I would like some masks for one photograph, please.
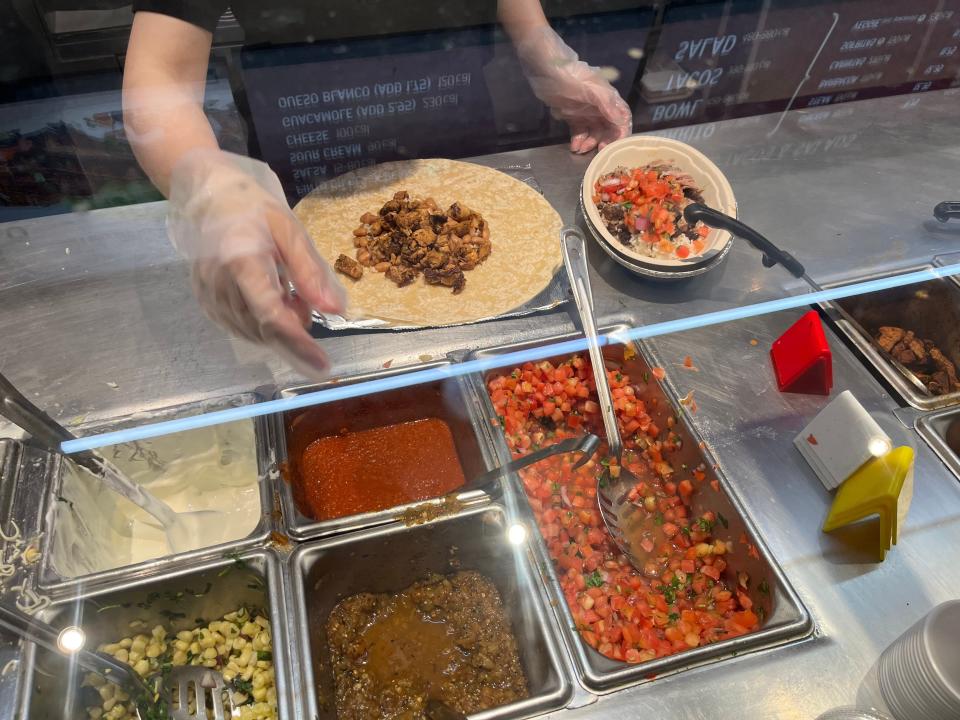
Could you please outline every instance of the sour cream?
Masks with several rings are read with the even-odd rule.
[[[256,528],[262,513],[253,425],[247,420],[109,448],[103,454],[132,480],[143,485],[177,512],[211,510],[222,512],[211,525],[208,533],[201,533],[192,549],[246,537]],[[72,578],[134,564],[165,556],[170,552],[165,533],[156,520],[139,508],[98,483],[91,475],[67,465],[63,476],[59,497],[48,518],[48,527],[52,528],[51,565],[62,578]]]

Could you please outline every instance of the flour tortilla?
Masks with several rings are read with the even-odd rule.
[[[465,272],[466,287],[455,296],[449,287],[427,285],[422,276],[403,289],[370,268],[365,268],[363,277],[356,281],[338,273],[338,279],[346,286],[349,318],[378,318],[395,325],[447,325],[467,323],[504,314],[523,305],[545,289],[562,263],[559,236],[561,221],[558,214],[541,195],[524,183],[498,171],[476,164],[440,159],[429,159],[387,163],[348,173],[318,187],[296,205],[294,211],[308,231],[322,257],[332,265],[341,253],[354,258],[353,232],[365,212],[376,212],[398,191],[407,190],[413,200],[431,197],[445,210],[455,200],[480,213],[489,224],[492,251],[488,259],[477,268]]]

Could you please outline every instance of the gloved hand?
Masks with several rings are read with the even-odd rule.
[[[278,178],[264,163],[223,151],[206,149],[194,151],[179,161],[171,173],[167,227],[170,238],[177,250],[190,261],[193,291],[208,316],[239,337],[274,348],[299,371],[313,378],[323,375],[329,367],[326,355],[305,329],[310,325],[311,310],[343,314],[346,294],[329,266],[319,255],[303,226],[289,209]],[[297,295],[290,294],[288,280],[293,282]]]
[[[567,122],[571,132],[571,152],[586,153],[630,134],[632,127],[632,115],[628,106],[607,80],[602,77],[597,69],[580,60],[575,52],[549,26],[533,30],[517,47],[517,52],[534,94],[550,108],[555,118]]]

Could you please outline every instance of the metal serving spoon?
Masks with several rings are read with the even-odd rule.
[[[477,490],[484,490],[493,500],[502,493],[502,485],[493,485],[495,480],[509,473],[513,473],[543,460],[549,457],[570,452],[579,452],[583,455],[574,465],[574,469],[578,468],[587,462],[595,453],[600,441],[596,435],[588,434],[583,436],[567,439],[515,459],[476,477],[456,490],[456,494]]]
[[[435,698],[429,698],[426,704],[425,713],[428,720],[467,720],[467,716],[452,708],[445,703]]]
[[[575,301],[586,338],[597,391],[601,415],[611,456],[616,459],[620,474],[616,479],[608,472],[601,473],[597,483],[597,498],[601,515],[608,530],[619,548],[635,566],[639,566],[637,556],[632,551],[628,540],[621,528],[620,509],[625,503],[626,495],[640,480],[622,464],[623,445],[617,422],[597,329],[583,236],[577,228],[567,227],[561,231],[561,242],[564,259]]]
[[[222,527],[225,534],[227,529],[222,522],[223,513],[211,510],[178,513],[143,487],[128,478],[108,460],[95,451],[83,451],[66,457],[92,475],[110,489],[135,504],[153,517],[161,524],[172,552],[179,553],[195,549],[200,543],[200,537],[210,537],[210,528]],[[23,396],[4,376],[0,374],[0,413],[34,437],[40,443],[55,453],[60,454],[60,443],[77,438]]]

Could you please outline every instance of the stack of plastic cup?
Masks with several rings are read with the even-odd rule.
[[[957,720],[960,716],[960,600],[954,600],[937,606],[893,643],[882,653],[878,666],[878,676],[881,693],[890,710],[898,720]]]

